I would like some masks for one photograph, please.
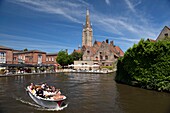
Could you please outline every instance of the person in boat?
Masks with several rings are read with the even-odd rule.
[[[58,90],[56,90],[54,86],[49,86],[51,87],[45,90],[43,90],[45,97],[48,97],[46,98],[51,97],[57,94],[61,94],[62,93]]]
[[[51,86],[51,92],[55,93],[56,94],[61,94],[60,89],[57,89],[53,86]]]
[[[60,94],[62,93],[59,93],[51,97],[52,99],[57,100],[64,99],[65,96],[63,95]]]
[[[45,90],[49,89],[49,86],[45,83],[44,82],[41,86],[42,89]]]
[[[35,89],[35,86],[32,82],[29,87],[31,90]]]
[[[44,93],[42,89],[43,88],[37,88],[36,91],[36,95],[41,97],[44,98],[45,98]]]
[[[36,88],[34,84],[32,82],[29,87],[31,91],[32,94],[35,94],[36,92]]]

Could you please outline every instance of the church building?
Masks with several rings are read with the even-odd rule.
[[[92,26],[90,22],[90,14],[88,9],[86,12],[86,18],[85,25],[83,25],[82,36],[82,43],[81,52],[83,52],[83,60],[79,61],[74,61],[74,65],[93,65],[108,66],[112,66],[114,62],[116,62],[118,58],[123,56],[124,54],[124,53],[120,48],[119,46],[115,46],[113,41],[109,41],[107,38],[105,41],[100,42],[96,40],[95,40],[93,44],[93,31]],[[74,52],[78,52],[78,50],[74,50]]]

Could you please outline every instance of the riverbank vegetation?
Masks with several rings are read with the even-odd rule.
[[[125,53],[124,57],[123,57],[118,60],[117,67],[117,74],[115,78],[116,81],[119,82],[144,88],[148,89],[152,89],[160,91],[165,91],[170,92],[170,41],[166,41],[150,42],[151,41],[141,39],[139,43],[134,45],[133,47],[128,49]]]
[[[82,55],[84,54],[77,52],[73,52],[73,53],[69,55],[67,51],[68,50],[62,50],[60,51],[59,51],[56,61],[62,66],[68,66],[68,64],[74,64],[74,61],[77,60],[81,60],[82,59]]]

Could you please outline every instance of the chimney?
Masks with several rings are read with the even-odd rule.
[[[112,41],[110,41],[110,45],[114,46],[114,42]]]
[[[106,43],[110,42],[108,41],[110,40],[106,39]]]

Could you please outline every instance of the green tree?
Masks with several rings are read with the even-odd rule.
[[[22,51],[28,51],[28,49],[26,48]]]
[[[115,80],[118,82],[126,83],[127,84],[134,85],[145,88],[149,89],[153,89],[161,91],[169,91],[170,93],[170,41],[164,41],[152,42],[145,40],[141,39],[138,44],[134,44],[134,46],[126,51],[124,57],[118,60],[117,69],[117,74]]]
[[[83,57],[82,51],[81,53],[77,52],[73,52],[71,55],[74,61],[77,60],[82,60],[82,55]]]
[[[69,56],[66,50],[64,51],[62,50],[58,52],[58,55],[56,61],[62,66],[67,66],[69,63],[70,65],[70,63],[72,59],[70,56],[70,54]]]

